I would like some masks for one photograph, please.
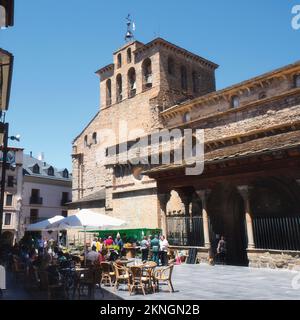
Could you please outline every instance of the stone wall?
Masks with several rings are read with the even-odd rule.
[[[249,267],[261,268],[282,269],[286,269],[300,271],[300,251],[283,251],[275,250],[253,249],[247,249],[247,253],[249,261]]]

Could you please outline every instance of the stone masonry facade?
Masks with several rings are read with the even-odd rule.
[[[215,70],[218,66],[214,63],[187,51],[160,38],[145,44],[136,41],[127,43],[113,54],[113,63],[96,71],[100,78],[100,108],[96,115],[76,138],[73,143],[73,202],[105,189],[105,204],[95,210],[126,220],[131,228],[163,228],[161,205],[158,200],[158,193],[156,181],[148,176],[141,174],[143,170],[151,168],[131,163],[124,156],[123,144],[135,142],[142,137],[148,136],[160,129],[191,128],[204,129],[205,151],[213,155],[214,151],[220,158],[223,148],[237,146],[243,142],[256,142],[259,138],[275,136],[280,133],[289,133],[300,128],[300,62],[295,63],[221,90],[216,91],[215,82]],[[289,268],[298,264],[299,252],[272,252],[268,250],[262,251],[253,249],[248,255],[250,266],[261,267],[284,267]],[[186,207],[175,190],[166,206],[168,212],[183,213]],[[131,154],[132,159],[144,153],[147,155],[160,152],[161,143],[143,149],[139,148]],[[207,249],[201,248],[198,254],[199,260],[204,261],[209,257]],[[122,130],[122,126],[127,128],[125,136]],[[111,146],[115,152],[110,154]],[[283,256],[290,257],[283,260]]]

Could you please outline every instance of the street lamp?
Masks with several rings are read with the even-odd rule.
[[[2,135],[3,133],[3,145],[1,149],[2,149],[2,168],[1,183],[0,204],[0,239],[2,235],[3,214],[4,202],[5,185],[6,175],[7,158],[8,150],[8,139],[19,141],[20,141],[20,135],[12,136],[8,136],[9,128],[9,124],[4,122],[2,131],[3,130]]]

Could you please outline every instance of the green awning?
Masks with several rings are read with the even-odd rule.
[[[98,237],[103,238],[107,238],[108,236],[112,236],[114,240],[118,232],[119,233],[120,233],[122,239],[126,241],[130,241],[130,240],[134,241],[138,240],[138,241],[142,240],[143,236],[155,235],[161,233],[161,229],[159,229],[137,228],[139,229],[132,229],[112,230],[100,230],[88,231],[91,232],[98,233]]]

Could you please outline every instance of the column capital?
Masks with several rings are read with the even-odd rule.
[[[204,200],[208,197],[211,192],[211,189],[203,189],[201,190],[196,190],[195,192],[199,198],[203,201]]]
[[[181,200],[184,205],[189,205],[192,201],[192,192],[188,191],[189,190],[179,189],[175,189],[175,190],[178,194]]]
[[[239,185],[241,186],[237,186],[237,189],[239,193],[242,197],[244,200],[248,200],[249,199],[249,195],[250,191],[252,188],[251,186],[245,185]]]
[[[169,200],[170,200],[171,194],[169,193],[159,193],[161,194],[157,194],[158,199],[161,206],[166,206]]]

